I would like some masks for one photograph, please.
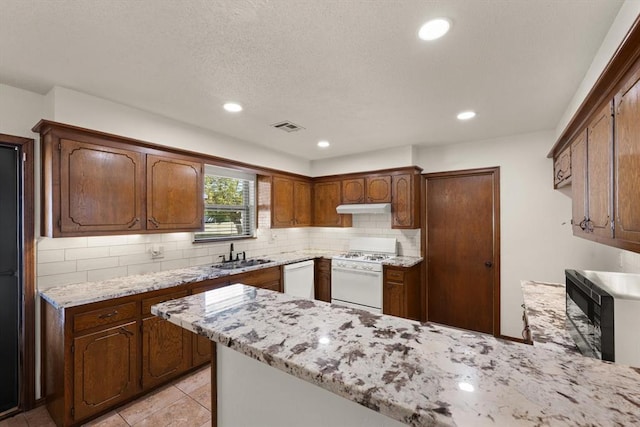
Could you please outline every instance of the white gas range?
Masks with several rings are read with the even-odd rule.
[[[363,237],[352,239],[349,243],[349,252],[332,257],[331,293],[332,297],[332,303],[358,308],[378,313],[382,313],[383,262],[397,255],[397,246],[395,238],[380,238]]]

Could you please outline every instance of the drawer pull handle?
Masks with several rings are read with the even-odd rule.
[[[152,223],[155,227],[155,228],[159,228],[159,224],[157,220],[153,217],[149,218],[148,221]]]
[[[139,218],[135,218],[130,224],[129,226],[128,224],[128,228],[131,228],[137,224],[140,220]]]
[[[124,327],[120,327],[119,330],[126,335],[131,336],[132,336],[135,334]]]
[[[101,319],[106,319],[114,316],[118,314],[118,312],[116,309],[115,311],[108,313],[102,314],[99,316],[97,316]]]

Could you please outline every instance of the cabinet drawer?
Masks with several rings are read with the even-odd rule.
[[[386,280],[391,280],[395,281],[404,282],[404,271],[398,270],[387,270],[385,274]]]
[[[177,292],[169,294],[163,295],[158,296],[145,299],[142,302],[142,315],[145,316],[151,315],[150,306],[161,303],[170,300],[187,296],[189,291],[185,290],[183,291]]]
[[[130,319],[136,317],[136,302],[130,302],[124,304],[103,308],[75,315],[74,318],[74,331],[77,332],[89,329],[94,327],[107,325]]]

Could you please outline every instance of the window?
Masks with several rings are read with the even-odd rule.
[[[195,233],[195,241],[199,242],[254,237],[255,233],[255,188],[256,176],[232,169],[209,165],[205,165],[204,200],[204,231]]]

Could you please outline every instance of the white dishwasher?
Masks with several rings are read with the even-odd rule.
[[[314,299],[314,261],[312,260],[290,264],[284,266],[284,273],[283,277],[284,287],[284,293],[293,296]]]

